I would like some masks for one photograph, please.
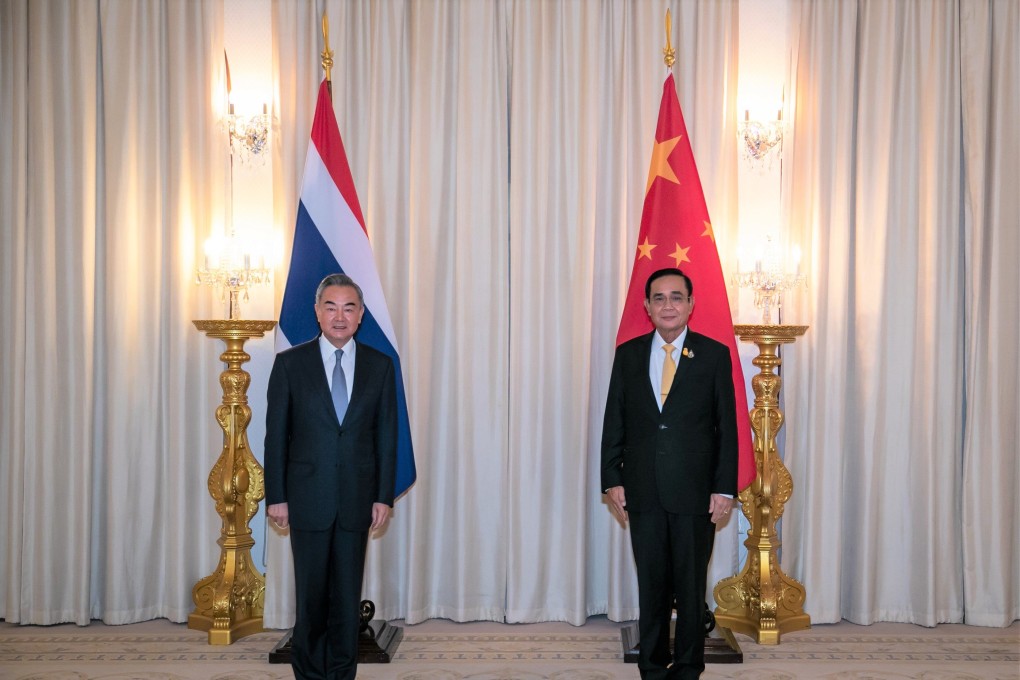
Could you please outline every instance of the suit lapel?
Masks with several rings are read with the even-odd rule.
[[[371,355],[363,349],[367,346],[360,342],[355,357],[354,382],[351,393],[346,419],[350,417],[352,412],[359,408],[364,400],[359,398],[366,388],[367,381],[370,377],[371,367]]]
[[[304,357],[304,367],[315,402],[319,403],[327,414],[338,427],[339,423],[334,406],[317,336],[317,338],[309,343],[309,348]]]
[[[683,346],[681,347],[677,362],[676,371],[671,385],[669,394],[663,406],[664,412],[666,405],[674,401],[673,396],[677,394],[685,388],[685,378],[691,366],[695,353],[694,348],[698,346],[698,335],[692,331],[688,327]]]
[[[639,358],[640,362],[638,368],[634,370],[636,375],[642,376],[641,382],[646,386],[645,393],[651,401],[651,405],[657,412],[659,409],[659,395],[649,380],[649,370],[652,347],[655,336],[654,330],[646,336],[646,341],[642,345],[644,349]]]
[[[671,395],[673,388],[683,385],[684,379],[690,367],[695,353],[694,349],[698,343],[696,335],[689,328],[677,362],[677,369],[671,389]]]

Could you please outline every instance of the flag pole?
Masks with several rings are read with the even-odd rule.
[[[322,17],[322,30],[324,41],[324,50],[320,53],[322,67],[325,72],[325,78],[327,82],[327,86],[330,96],[332,100],[331,70],[334,63],[333,57],[334,53],[329,46],[329,27],[327,13],[324,11]]]
[[[671,10],[667,8],[665,22],[666,46],[663,50],[664,62],[668,69],[672,69],[675,62],[675,50],[672,46],[671,41]]]

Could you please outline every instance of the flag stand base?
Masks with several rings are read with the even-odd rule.
[[[359,634],[357,663],[361,664],[376,663],[391,663],[403,636],[403,629],[384,621],[373,621],[375,606],[369,599],[362,602],[361,627]],[[293,631],[288,631],[276,646],[269,652],[268,662],[272,664],[290,664],[292,656],[291,638]]]
[[[705,663],[730,664],[743,663],[743,653],[730,629],[720,627],[716,630],[714,615],[706,606],[706,628],[704,657]],[[639,659],[639,625],[635,622],[621,628],[621,640],[623,652],[623,659],[625,663],[637,663]],[[671,631],[670,644],[670,649],[673,649],[673,635]],[[675,623],[671,622],[671,630]]]

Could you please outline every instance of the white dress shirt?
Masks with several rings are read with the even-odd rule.
[[[665,353],[662,346],[667,344],[656,329],[652,342],[649,363],[649,377],[661,413],[663,406],[663,400],[661,392],[663,369],[665,361]],[[678,337],[671,344],[675,347],[671,353],[675,365],[679,367],[679,360],[681,352],[687,333],[686,325]]]
[[[342,347],[343,353],[341,365],[343,370],[347,388],[348,404],[350,401],[354,380],[356,345],[356,341],[352,338]],[[332,391],[332,380],[336,357],[335,353],[337,349],[324,335],[320,334],[319,339],[319,346],[330,391]]]

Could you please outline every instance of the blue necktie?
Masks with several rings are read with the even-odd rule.
[[[338,421],[342,424],[349,402],[345,375],[342,367],[341,360],[343,353],[343,349],[337,349],[335,355],[336,359],[333,371],[331,392],[333,404],[337,415]]]

